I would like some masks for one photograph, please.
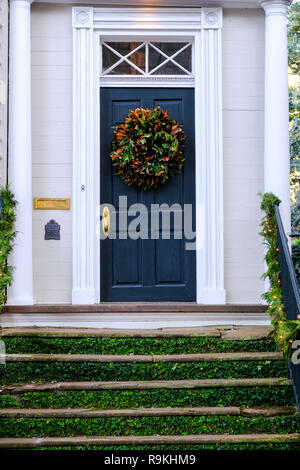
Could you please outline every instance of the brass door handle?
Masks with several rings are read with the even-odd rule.
[[[106,205],[103,209],[102,216],[102,227],[104,235],[107,236],[109,235],[110,227],[110,214],[109,210],[107,206]]]

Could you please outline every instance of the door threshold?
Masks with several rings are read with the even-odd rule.
[[[89,305],[75,305],[69,304],[53,305],[49,304],[23,305],[8,305],[3,308],[3,313],[14,313],[31,314],[36,313],[40,314],[67,313],[121,313],[138,313],[141,315],[148,313],[225,313],[250,313],[257,314],[266,312],[268,306],[260,304],[238,304],[210,305],[198,304],[194,302],[121,302],[117,303],[103,302],[104,303]]]

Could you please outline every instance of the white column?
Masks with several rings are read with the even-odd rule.
[[[261,2],[261,6],[265,9],[265,131],[265,147],[264,164],[265,192],[272,192],[282,200],[280,208],[283,223],[286,233],[290,233],[290,169],[289,146],[289,122],[288,87],[288,63],[287,40],[287,22],[286,18],[287,8],[292,2],[288,0],[269,0]]]
[[[15,268],[13,278],[13,284],[8,293],[8,304],[28,305],[33,304],[32,240],[32,187],[31,164],[31,56],[30,33],[30,10],[31,0],[10,0],[10,29],[9,62],[9,134],[8,178],[18,203],[16,229],[18,233],[10,262]]]

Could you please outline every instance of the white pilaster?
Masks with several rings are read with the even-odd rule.
[[[272,192],[282,200],[280,207],[284,228],[287,234],[290,232],[290,169],[289,146],[289,115],[288,92],[288,65],[286,13],[291,1],[287,0],[267,0],[260,3],[265,11],[265,147],[264,164],[265,192]]]
[[[196,69],[195,86],[195,101],[196,117],[196,155],[200,156],[196,160],[196,200],[203,208],[198,208],[197,226],[197,236],[202,238],[198,240],[197,259],[197,302],[204,304],[226,304],[226,293],[224,287],[224,251],[223,228],[223,166],[222,137],[222,101],[221,46],[222,8],[202,8],[202,31],[195,39],[195,65]]]
[[[28,305],[33,304],[32,240],[32,196],[31,153],[31,54],[30,31],[30,10],[31,0],[10,0],[10,31],[9,54],[9,141],[8,178],[12,189],[18,202],[16,228],[18,233],[10,262],[15,268],[13,276],[13,283],[8,293],[8,304]]]
[[[87,7],[74,7],[73,12],[73,42],[74,46],[73,61],[73,193],[73,279],[72,304],[93,304],[96,300],[96,292],[94,278],[95,246],[95,234],[96,208],[94,208],[94,170],[93,166],[94,158],[93,112],[94,106],[94,92],[93,87],[94,83],[93,62],[93,8]]]

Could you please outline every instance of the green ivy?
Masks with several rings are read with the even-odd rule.
[[[0,190],[0,199],[2,202],[2,211],[0,219],[0,311],[6,302],[7,298],[6,292],[7,286],[11,285],[13,276],[13,267],[8,264],[7,261],[8,257],[13,250],[14,242],[16,235],[15,228],[16,213],[15,211],[17,203],[8,185]]]
[[[22,437],[47,436],[52,437],[57,436],[61,437],[86,436],[138,436],[163,435],[177,435],[226,434],[269,433],[276,433],[283,434],[300,432],[300,420],[298,414],[293,415],[283,415],[272,417],[265,417],[259,416],[255,417],[233,416],[181,416],[151,417],[129,417],[69,418],[48,417],[44,418],[0,418],[0,437]]]
[[[269,406],[296,406],[293,391],[291,384],[282,386],[246,387],[236,387],[193,389],[170,389],[131,390],[68,391],[36,392],[28,392],[14,395],[6,394],[0,395],[0,408],[71,408],[116,409],[148,407],[177,407],[184,406],[188,407],[203,406],[242,406],[246,407]]]
[[[188,450],[211,451],[242,451],[247,450],[245,451],[255,450],[253,451],[270,450],[276,451],[289,450],[291,451],[300,450],[300,443],[290,443],[284,442],[284,436],[283,438],[283,442],[254,443],[222,444],[209,444],[187,445],[161,445],[157,446],[153,445],[135,446],[137,445],[117,446],[57,446],[55,447],[51,446],[47,447],[43,446],[33,449],[38,451],[49,450],[55,450],[59,451],[64,450],[79,450],[90,451],[97,450],[104,451],[111,450],[115,451],[120,450],[120,451],[133,450],[159,451],[166,450],[175,450],[184,451]]]
[[[163,362],[141,363],[105,363],[81,362],[77,363],[67,362],[43,362],[9,363],[5,364],[5,374],[2,383],[11,384],[23,383],[29,381],[38,382],[61,381],[93,381],[162,380],[187,380],[193,377],[193,379],[242,378],[257,377],[284,377],[287,373],[286,365],[285,361],[268,361],[234,361],[192,362],[165,363]]]
[[[290,358],[292,351],[291,346],[294,340],[300,337],[300,320],[291,321],[287,321],[283,301],[282,291],[280,281],[280,267],[278,258],[277,225],[274,207],[275,204],[280,204],[281,201],[272,193],[266,193],[262,195],[261,209],[265,214],[262,219],[261,225],[262,229],[259,235],[263,236],[265,245],[267,249],[265,259],[268,267],[262,278],[268,278],[270,282],[270,290],[262,295],[263,298],[267,301],[269,306],[267,310],[272,319],[272,323],[275,329],[274,336],[276,342],[281,347],[285,357]]]
[[[247,340],[226,340],[216,337],[202,336],[204,337],[166,337],[154,338],[124,337],[88,337],[68,338],[34,337],[3,337],[7,354],[37,353],[50,354],[117,354],[121,355],[134,354],[152,355],[157,354],[211,353],[234,352],[253,352],[276,351],[277,346],[273,339]]]

